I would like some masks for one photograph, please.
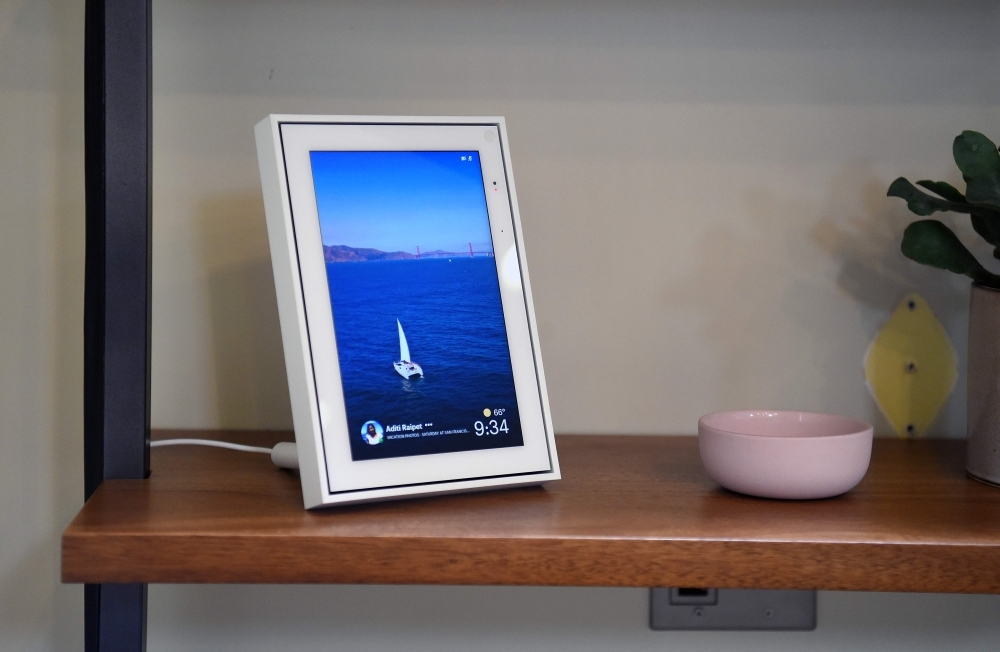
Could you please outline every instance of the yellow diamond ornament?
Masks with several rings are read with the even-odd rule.
[[[932,423],[953,389],[957,379],[958,365],[956,353],[944,329],[924,299],[916,293],[910,293],[904,297],[869,347],[864,364],[866,380],[873,397],[898,436],[921,436]]]

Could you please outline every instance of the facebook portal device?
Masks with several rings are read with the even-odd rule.
[[[454,118],[272,115],[256,125],[255,132],[305,507],[309,508],[412,496],[540,484],[560,478],[503,117]]]

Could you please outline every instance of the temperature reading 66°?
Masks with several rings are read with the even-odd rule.
[[[477,436],[490,435],[497,435],[501,433],[508,433],[509,429],[505,418],[499,422],[496,420],[490,420],[486,423],[477,420],[474,424],[475,431]]]

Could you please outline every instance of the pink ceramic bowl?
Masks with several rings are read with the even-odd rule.
[[[699,446],[702,462],[712,478],[725,488],[741,493],[768,498],[793,499],[813,499],[831,497],[845,493],[857,485],[865,475],[870,461],[873,427],[864,421],[848,417],[806,412],[780,411],[735,411],[710,414],[699,419]]]

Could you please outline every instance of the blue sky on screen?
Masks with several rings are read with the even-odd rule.
[[[323,244],[415,253],[418,245],[423,252],[438,250],[465,251],[471,242],[477,250],[492,250],[487,211],[478,152],[329,152],[315,151],[310,153]]]

